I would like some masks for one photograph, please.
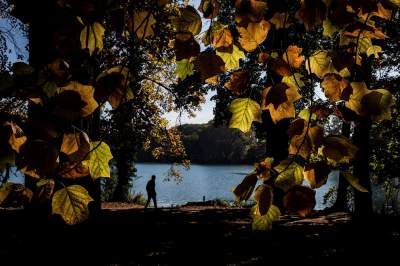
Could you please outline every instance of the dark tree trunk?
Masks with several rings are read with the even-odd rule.
[[[266,157],[272,157],[274,160],[272,166],[275,166],[279,164],[279,162],[287,158],[289,153],[288,148],[289,137],[287,133],[288,128],[290,124],[290,120],[286,119],[282,120],[275,124],[272,120],[271,116],[268,110],[262,113],[262,121],[265,126],[266,134]],[[284,191],[277,187],[274,187],[274,193],[273,204],[282,209],[283,207],[283,203]]]
[[[362,118],[356,125],[354,131],[353,138],[353,142],[359,149],[356,155],[353,174],[359,179],[359,183],[369,191],[368,193],[362,192],[355,190],[355,214],[359,216],[367,216],[372,214],[373,212],[372,202],[371,183],[369,175],[370,140],[371,118]]]
[[[336,211],[345,211],[348,209],[347,206],[347,189],[349,184],[348,183],[341,173],[340,173],[338,182],[338,186],[336,200],[334,206],[333,204],[333,209]],[[342,127],[342,135],[348,138],[350,137],[350,123],[343,122]]]
[[[116,165],[118,178],[116,187],[113,194],[113,201],[125,202],[129,201],[131,185],[131,181],[133,162],[132,158],[130,158],[131,154],[130,152],[125,150],[121,150],[118,155]]]

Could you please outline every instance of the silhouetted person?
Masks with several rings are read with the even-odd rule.
[[[151,199],[153,199],[153,202],[156,209],[157,209],[156,193],[155,188],[155,182],[156,176],[154,175],[152,175],[150,180],[147,182],[146,189],[148,198],[147,202],[145,206],[145,208],[147,208],[149,204]]]

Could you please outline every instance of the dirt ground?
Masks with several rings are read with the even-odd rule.
[[[36,220],[22,210],[0,210],[1,239],[0,244],[0,265],[161,265],[269,265],[274,262],[283,265],[341,265],[370,263],[388,263],[396,265],[400,246],[400,222],[399,218],[379,217],[372,217],[368,219],[357,219],[346,213],[329,213],[317,212],[304,220],[294,216],[283,216],[270,232],[255,232],[251,230],[251,222],[247,208],[200,207],[187,207],[144,210],[142,206],[122,203],[107,203],[102,206],[102,210],[96,217],[85,223],[74,227],[62,225],[56,220]]]

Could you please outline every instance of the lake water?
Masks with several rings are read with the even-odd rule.
[[[240,183],[246,173],[250,173],[254,167],[250,165],[202,165],[192,164],[189,170],[186,170],[182,167],[178,167],[183,178],[179,184],[172,179],[166,182],[168,172],[171,166],[170,164],[142,163],[136,164],[137,172],[137,178],[134,180],[132,192],[146,194],[145,186],[151,175],[155,174],[157,177],[156,183],[157,199],[160,206],[167,207],[184,204],[191,201],[202,201],[204,196],[206,200],[220,199],[228,201],[234,201],[234,196],[231,191],[233,187]],[[331,186],[337,186],[338,180],[338,172],[332,172],[326,184],[320,188],[316,190],[316,200],[317,204],[315,209],[322,209],[326,207],[323,203],[323,197]],[[382,189],[378,187],[373,186],[372,190],[375,210],[379,212],[383,205]],[[23,183],[23,176],[13,168],[11,174],[10,182]]]
[[[157,176],[156,184],[157,200],[160,206],[180,205],[190,201],[202,201],[204,195],[206,200],[221,199],[229,201],[234,201],[234,196],[231,191],[233,187],[240,183],[243,178],[245,173],[249,173],[253,170],[253,166],[249,165],[202,165],[192,164],[189,170],[179,167],[180,172],[183,179],[179,184],[172,179],[169,181],[165,181],[170,165],[168,164],[140,163],[136,165],[138,179],[134,181],[133,191],[136,193],[142,193],[146,195],[145,185],[153,173]],[[333,185],[337,185],[338,179],[337,174],[332,174],[328,180],[327,184],[316,191],[317,204],[316,209],[324,209],[323,197],[328,189]]]

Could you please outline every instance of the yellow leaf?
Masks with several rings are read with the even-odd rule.
[[[91,114],[97,109],[98,105],[97,101],[94,98],[94,90],[93,86],[87,85],[83,85],[78,82],[72,80],[69,84],[64,87],[61,87],[59,90],[60,93],[64,91],[74,91],[78,93],[81,97],[81,98],[86,104],[86,106],[85,106],[81,109],[80,114],[83,118]]]
[[[8,141],[9,144],[12,149],[18,153],[20,152],[20,147],[27,141],[27,137],[25,136],[23,136],[23,132],[21,128],[13,122],[12,121],[10,122],[8,121],[4,123],[3,126],[9,126],[11,130],[11,135]]]
[[[253,121],[262,123],[261,116],[261,112],[260,105],[252,99],[248,98],[239,98],[232,101],[229,107],[229,111],[232,113],[232,117],[229,123],[229,128],[237,128],[241,130],[241,131],[245,133],[249,131],[251,127]]]
[[[241,26],[237,25],[237,29],[240,35],[239,40],[240,45],[241,43],[242,48],[249,52],[253,51],[254,50],[258,47],[258,45],[262,44],[266,38],[270,28],[270,23],[264,20],[261,21],[256,23],[248,23],[246,27]]]
[[[192,61],[192,59],[183,59],[179,61],[176,61],[176,68],[175,73],[178,78],[182,80],[184,80],[186,77],[194,74],[194,65]]]
[[[153,15],[148,11],[138,11],[133,13],[133,31],[136,35],[139,40],[140,40],[154,36],[153,26],[157,23]]]
[[[326,18],[323,22],[323,36],[324,36],[332,38],[335,32],[338,32],[339,29],[334,25],[332,23],[329,18]]]
[[[55,192],[52,201],[52,214],[59,214],[67,225],[74,225],[82,222],[89,218],[89,213],[88,204],[93,200],[86,189],[79,185],[70,185],[72,186],[65,187]]]
[[[343,77],[346,77],[350,75],[350,73],[347,68],[345,68],[339,72],[334,68],[331,57],[328,55],[328,51],[320,50],[317,51],[312,54],[306,61],[306,66],[307,70],[310,74],[313,73],[319,78],[322,79],[326,74],[330,73],[334,73],[338,74]]]
[[[281,160],[278,165],[274,167],[274,170],[279,173],[274,183],[274,185],[286,192],[287,191],[293,187],[297,185],[301,185],[303,182],[303,168],[296,163],[297,162],[293,162],[290,160]]]
[[[280,218],[281,213],[280,212],[279,208],[274,205],[271,205],[266,215],[260,215],[260,213],[258,213],[258,206],[256,205],[252,208],[251,213],[253,217],[252,228],[254,230],[268,231],[272,229],[272,226],[273,222],[278,221]]]
[[[292,75],[283,77],[282,79],[282,83],[285,83],[290,86],[296,88],[301,88],[305,86],[305,83],[300,79],[304,76],[299,73],[295,73]]]
[[[86,47],[89,51],[90,56],[91,55],[95,52],[97,53],[101,51],[103,48],[103,38],[105,30],[103,26],[99,23],[97,21],[93,23],[85,26],[80,35],[80,40],[82,49],[86,49]]]
[[[366,82],[352,82],[351,85],[353,92],[348,101],[346,101],[345,106],[350,109],[357,113],[357,114],[363,116],[367,114],[363,111],[363,109],[361,103],[362,98],[367,94],[370,92],[370,91],[365,83]]]
[[[224,61],[226,70],[235,69],[239,67],[239,60],[245,57],[245,56],[244,52],[239,49],[236,45],[233,45],[232,50],[231,52],[219,51],[217,49],[216,54]]]
[[[285,62],[289,64],[290,67],[295,68],[300,68],[300,67],[305,59],[304,56],[300,56],[301,51],[302,53],[302,48],[298,47],[294,45],[290,45],[286,50],[287,51],[283,54],[283,58]]]
[[[108,163],[113,157],[110,150],[109,146],[104,142],[95,141],[90,143],[90,150],[89,169],[92,179],[103,178],[110,177],[110,168]]]
[[[321,87],[322,87],[326,97],[333,102],[336,102],[342,100],[348,100],[353,90],[352,89],[349,83],[346,79],[341,78],[339,75],[335,74],[327,74],[324,78],[322,84],[321,82]]]
[[[372,55],[376,58],[379,58],[379,53],[382,52],[382,48],[381,47],[376,45],[374,45],[370,46],[367,50],[366,53],[368,57]]]

